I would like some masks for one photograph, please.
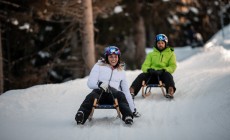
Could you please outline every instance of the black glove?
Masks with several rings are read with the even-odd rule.
[[[162,70],[157,70],[154,72],[158,75],[162,75],[165,71],[164,69]]]
[[[134,116],[136,118],[141,116],[142,115],[138,112],[137,111],[135,107],[133,114],[133,118]]]
[[[98,87],[105,92],[108,90],[109,85],[107,83],[99,82]]]
[[[147,71],[148,73],[153,74],[155,73],[155,70],[151,68],[150,67]]]

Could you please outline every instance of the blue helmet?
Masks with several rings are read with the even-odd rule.
[[[164,41],[166,44],[167,46],[168,40],[168,39],[166,35],[164,34],[160,34],[156,35],[156,39],[155,37],[156,44],[158,41]]]
[[[120,58],[121,53],[118,47],[114,46],[109,46],[105,48],[104,53],[105,58],[109,55],[114,54],[118,55]]]

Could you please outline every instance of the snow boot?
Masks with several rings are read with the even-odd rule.
[[[168,98],[172,99],[173,97],[174,92],[174,88],[173,87],[169,87],[168,92],[167,94],[166,92],[166,98]]]
[[[75,119],[78,125],[81,124],[83,124],[84,119],[84,115],[83,111],[78,111],[75,117]]]
[[[129,125],[132,125],[133,124],[133,120],[131,116],[127,116],[125,119],[125,123]]]

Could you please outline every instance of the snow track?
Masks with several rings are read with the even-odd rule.
[[[0,96],[0,140],[91,140],[121,140],[125,139],[136,140],[154,140],[225,140],[229,140],[230,136],[230,80],[230,52],[222,47],[214,47],[206,49],[197,48],[200,50],[181,48],[176,49],[177,56],[184,59],[187,50],[190,57],[193,51],[193,56],[183,61],[178,61],[178,68],[173,75],[176,83],[177,90],[173,100],[170,101],[162,96],[160,89],[153,88],[153,94],[143,100],[140,91],[135,99],[135,103],[138,110],[142,115],[140,118],[135,118],[133,126],[128,127],[120,120],[116,118],[116,110],[102,110],[96,109],[94,113],[94,118],[92,122],[88,122],[83,126],[77,126],[74,117],[80,105],[86,96],[91,90],[87,88],[87,77],[83,79],[78,79],[60,84],[40,85],[25,89],[19,90],[12,90],[7,92]],[[127,71],[129,85],[141,71],[137,70],[135,71]],[[225,44],[230,40],[226,38]],[[216,44],[216,41],[210,44]]]

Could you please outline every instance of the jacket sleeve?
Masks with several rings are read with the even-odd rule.
[[[87,83],[88,87],[91,89],[97,89],[98,87],[98,82],[99,76],[100,66],[97,64],[95,64],[92,69],[89,76]]]
[[[124,77],[122,81],[121,82],[121,87],[122,91],[125,95],[127,101],[132,112],[134,112],[135,107],[134,102],[130,93],[128,83],[126,79],[126,76],[124,71]]]
[[[145,74],[150,67],[151,69],[151,61],[152,57],[151,59],[151,53],[148,53],[144,62],[142,65],[141,69]]]
[[[168,72],[172,74],[176,69],[177,67],[176,60],[176,56],[174,52],[173,51],[172,55],[169,60],[169,66],[165,68],[164,69]]]

